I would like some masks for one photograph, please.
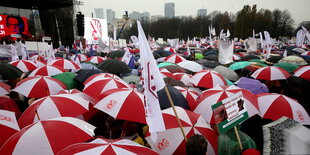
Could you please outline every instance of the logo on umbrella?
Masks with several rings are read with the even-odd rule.
[[[14,122],[14,120],[10,117],[4,115],[0,115],[0,120],[1,120],[9,122]]]
[[[110,100],[108,104],[107,103],[106,107],[103,107],[105,108],[103,109],[110,110],[116,105],[117,101],[115,100]]]
[[[302,112],[298,110],[299,111],[296,111],[297,114],[299,119],[301,120],[305,120],[304,119]]]
[[[165,138],[161,140],[160,141],[157,145],[157,147],[159,150],[160,151],[161,151],[169,146],[169,141]]]

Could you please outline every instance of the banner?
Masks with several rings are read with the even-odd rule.
[[[30,35],[28,28],[28,21],[26,17],[13,16],[5,15],[0,15],[0,37],[2,36],[6,36],[8,35],[14,37],[20,38],[21,37],[25,37]]]
[[[87,44],[98,44],[98,39],[99,41],[98,35],[101,38],[105,45],[109,45],[109,39],[108,35],[107,20],[105,19],[101,19],[85,17],[84,23],[85,25],[84,39],[85,38],[87,42]]]
[[[212,106],[213,113],[215,121],[218,127],[218,129],[221,134],[225,132],[242,122],[249,118],[249,117],[242,93],[243,92],[239,92],[235,94],[230,96],[230,97],[223,100],[213,105]]]
[[[218,61],[222,64],[227,64],[233,62],[233,53],[234,43],[232,40],[230,44],[229,41],[219,40],[218,45],[219,43],[219,52]]]

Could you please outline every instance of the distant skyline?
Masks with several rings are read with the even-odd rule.
[[[203,8],[206,9],[208,14],[216,10],[223,12],[227,11],[230,13],[236,13],[243,8],[244,5],[248,5],[252,6],[256,3],[258,10],[262,9],[268,9],[272,11],[277,8],[283,11],[283,10],[287,9],[291,13],[292,17],[295,21],[294,26],[298,26],[302,21],[310,21],[310,16],[309,12],[310,0],[192,0],[188,1],[184,0],[124,0],[115,0],[111,1],[101,0],[79,0],[85,3],[83,6],[79,6],[80,9],[86,16],[91,17],[91,13],[94,13],[94,8],[111,9],[115,11],[115,17],[120,19],[127,10],[130,14],[132,11],[145,12],[149,12],[151,16],[156,15],[164,15],[164,4],[171,2],[175,3],[175,16],[191,16],[196,17],[198,10]]]

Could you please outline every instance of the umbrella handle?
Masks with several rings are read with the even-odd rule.
[[[242,153],[243,148],[239,134],[236,126],[234,126],[234,128],[236,135],[239,145],[239,146]]]
[[[173,108],[173,110],[177,120],[179,126],[185,141],[186,142],[187,142],[187,138],[184,131],[181,123],[176,110],[172,99],[169,91],[167,87],[167,85],[165,85],[165,87],[164,85],[165,91],[167,95],[167,96],[172,108]]]

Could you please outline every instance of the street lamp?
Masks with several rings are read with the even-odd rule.
[[[125,11],[125,14],[123,15],[123,19],[125,19],[125,20],[124,24],[123,24],[121,29],[116,39],[118,40],[119,39],[122,32],[129,18],[128,13],[128,11]]]

